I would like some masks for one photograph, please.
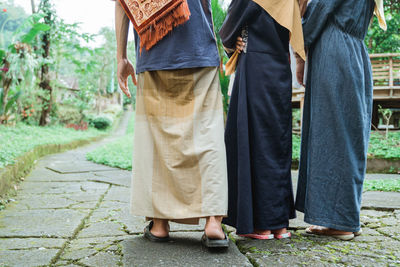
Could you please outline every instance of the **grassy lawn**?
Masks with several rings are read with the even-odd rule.
[[[126,135],[87,154],[87,159],[97,163],[128,170],[132,169],[133,134],[134,128],[134,119],[133,117],[129,123]],[[388,140],[381,134],[374,131],[371,135],[371,139],[369,149],[369,157],[382,158],[387,159],[400,160],[400,132],[390,132]],[[364,190],[369,191],[389,191],[400,192],[400,179],[396,180],[365,180]],[[300,156],[300,144],[301,140],[299,135],[295,134],[293,136],[293,159],[298,160]]]
[[[364,185],[364,191],[375,191],[394,192],[400,192],[400,179],[384,179],[380,180],[365,180]]]
[[[87,159],[96,163],[107,165],[113,167],[117,167],[122,169],[131,170],[132,168],[133,139],[134,123],[134,116],[132,116],[127,128],[126,135],[119,138],[115,140],[88,153],[87,153],[86,157]]]
[[[383,135],[377,132],[372,132],[370,140],[368,155],[369,158],[380,158],[387,159],[400,160],[400,131],[396,132],[389,132],[389,135],[387,139],[383,137]]]
[[[90,128],[86,131],[78,131],[60,126],[51,126],[47,127],[31,126],[21,123],[15,126],[15,127],[0,125],[0,169],[10,164],[13,164],[15,159],[38,146],[52,144],[66,144],[73,141],[89,139],[103,134],[106,132]]]

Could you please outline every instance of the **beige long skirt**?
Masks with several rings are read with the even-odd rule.
[[[198,223],[199,218],[216,215],[227,216],[227,174],[222,99],[217,67],[200,68],[145,72],[138,75],[138,86],[136,100],[136,115],[134,141],[133,172],[131,203],[131,210],[133,214],[152,218],[169,219],[176,222],[194,224]]]

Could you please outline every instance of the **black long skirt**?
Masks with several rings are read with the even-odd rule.
[[[265,230],[274,230],[288,227],[289,220],[295,217],[293,194],[291,176],[292,148],[292,114],[291,101],[292,77],[287,53],[281,53],[255,52],[260,50],[252,44],[252,35],[250,26],[247,52],[240,55],[230,103],[225,134],[225,140],[227,153],[229,201],[228,208],[228,217],[224,219],[224,223],[236,228],[238,234],[252,233],[254,229]],[[268,40],[274,40],[283,45],[279,36],[269,36]]]

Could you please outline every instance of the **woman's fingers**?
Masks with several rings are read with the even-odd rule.
[[[131,98],[131,95],[127,85],[127,79],[121,78],[122,77],[118,78],[118,82],[120,87],[123,92],[127,97]]]
[[[297,61],[296,74],[297,81],[303,86],[305,86],[304,83],[304,61],[301,62]]]
[[[236,45],[236,49],[240,52],[242,52],[245,46],[245,43],[238,38]]]
[[[137,82],[136,77],[134,72],[131,74],[132,80],[135,86],[137,86]]]

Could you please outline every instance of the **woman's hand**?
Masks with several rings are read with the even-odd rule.
[[[305,62],[301,57],[296,54],[296,76],[298,83],[305,87],[304,80]]]
[[[236,46],[236,50],[240,53],[242,52],[245,46],[245,41],[244,43],[242,37],[239,36],[237,39]]]
[[[137,85],[137,83],[135,75],[135,71],[133,66],[131,62],[127,59],[120,59],[118,62],[117,68],[117,72],[118,82],[120,87],[123,92],[127,97],[131,98],[131,95],[128,86],[128,80],[129,76],[131,76],[134,84]]]
[[[307,0],[299,0],[299,4],[300,8],[301,17],[303,17],[306,11],[308,2]]]

